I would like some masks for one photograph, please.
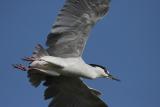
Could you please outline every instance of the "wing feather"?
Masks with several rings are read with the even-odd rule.
[[[66,0],[64,7],[63,7],[58,15],[57,19],[55,23],[52,28],[52,29],[47,38],[47,42],[46,43],[48,47],[49,45],[48,51],[50,55],[61,57],[77,57],[82,55],[86,42],[88,38],[88,35],[91,29],[96,22],[103,17],[108,10],[109,6],[109,0]]]
[[[99,97],[92,92],[93,89],[88,88],[79,78],[71,77],[59,76],[61,77],[54,77],[48,78],[44,84],[47,88],[44,95],[46,99],[52,98],[52,100],[49,105],[49,107],[108,107]]]
[[[33,71],[28,71],[28,75],[29,79],[33,86],[37,87],[40,83],[44,81],[43,85],[47,87],[44,93],[44,96],[45,100],[52,99],[48,107],[109,107],[99,98],[100,92],[92,88],[90,88],[85,84],[78,78],[74,77],[60,76],[50,76],[42,73],[37,70],[37,71],[31,70]]]

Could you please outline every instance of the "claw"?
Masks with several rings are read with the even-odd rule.
[[[33,57],[25,57],[21,59],[25,61],[31,62],[35,61],[35,58]]]
[[[21,64],[13,64],[12,66],[17,69],[24,71],[25,71],[29,70],[24,66]]]

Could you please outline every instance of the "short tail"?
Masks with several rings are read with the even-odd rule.
[[[34,69],[30,66],[25,66],[21,64],[13,64],[12,66],[17,69],[23,71],[27,71],[29,80],[32,84],[32,85],[36,87],[43,81],[46,76],[47,75],[45,75],[38,70],[36,69]],[[32,56],[26,57],[25,56],[22,60],[26,61],[30,63],[31,63],[36,60],[38,60],[42,57],[44,56],[48,56],[48,52],[39,44],[35,47],[35,49]]]
[[[38,60],[42,57],[44,56],[48,56],[48,52],[39,44],[35,47],[35,49],[32,56],[30,57],[24,57],[23,60],[26,61],[32,62],[36,60]]]

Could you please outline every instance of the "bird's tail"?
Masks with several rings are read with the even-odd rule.
[[[36,69],[32,69],[29,65],[28,67],[21,64],[13,64],[12,66],[17,69],[21,70],[22,71],[28,71],[27,74],[28,72],[28,76],[29,80],[33,86],[38,87],[36,86],[40,86],[39,85],[44,79],[46,75],[43,74]],[[39,60],[41,57],[49,55],[48,54],[48,53],[39,43],[35,48],[35,49],[32,56],[22,58],[22,60],[26,61],[30,63],[31,63],[36,60]]]
[[[24,57],[23,60],[26,61],[32,62],[36,60],[38,60],[42,57],[44,56],[48,56],[48,52],[39,44],[35,47],[35,49],[32,56],[30,57]]]

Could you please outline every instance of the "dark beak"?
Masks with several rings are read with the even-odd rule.
[[[108,74],[108,78],[116,81],[120,81],[121,80],[114,77],[110,74]]]

